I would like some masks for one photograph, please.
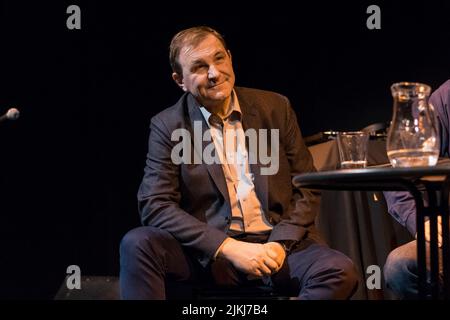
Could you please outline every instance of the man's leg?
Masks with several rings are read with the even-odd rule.
[[[291,253],[280,271],[272,278],[274,285],[282,289],[290,289],[291,294],[297,294],[299,299],[308,300],[339,299],[348,299],[355,293],[358,283],[358,276],[352,261],[345,255],[337,251],[320,244],[314,243],[305,248]]]
[[[212,283],[216,286],[221,287],[237,287],[247,282],[248,282],[248,277],[243,273],[239,271],[233,266],[231,262],[222,258],[218,258],[212,262],[210,269],[212,279]]]
[[[418,277],[417,254],[417,242],[414,240],[393,250],[388,257],[384,267],[384,276],[387,287],[400,299],[418,299]]]
[[[139,227],[128,232],[121,241],[120,250],[120,290],[122,299],[139,299],[160,300],[166,298],[165,282],[167,278],[173,279],[175,281],[183,281],[192,279],[194,275],[194,269],[192,261],[187,257],[178,241],[171,235],[167,232],[153,227]]]

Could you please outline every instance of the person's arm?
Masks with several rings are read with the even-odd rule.
[[[383,192],[388,208],[388,212],[392,217],[409,231],[411,235],[416,236],[416,207],[415,202],[413,197],[410,193],[406,191],[400,191],[390,192],[385,191],[387,192]]]
[[[450,156],[449,144],[450,110],[449,111],[450,103],[450,79],[443,84],[436,90],[434,91],[429,100],[429,103],[433,105],[438,119],[438,127],[440,139],[440,156]]]
[[[164,124],[162,120],[155,116],[151,121],[150,130],[149,145],[144,176],[138,192],[138,203],[142,224],[163,229],[171,233],[183,246],[196,249],[204,253],[210,260],[214,255],[219,247],[227,237],[225,233],[199,220],[180,208],[179,204],[181,197],[179,188],[180,180],[180,166],[174,164],[171,158],[172,147],[176,143],[170,140],[171,133]]]
[[[284,241],[297,242],[304,238],[308,228],[314,225],[316,216],[319,210],[319,193],[311,190],[295,188],[291,181],[292,194],[289,206],[283,212],[279,223],[274,226],[268,241],[271,242]],[[295,114],[287,98],[283,97],[285,101],[284,111],[285,119],[285,126],[280,129],[280,138],[283,142],[283,149],[285,153],[290,167],[291,179],[298,174],[317,171],[314,166],[312,157],[303,140]]]

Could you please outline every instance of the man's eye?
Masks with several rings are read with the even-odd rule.
[[[192,72],[196,72],[201,71],[207,68],[207,66],[202,64],[200,65],[194,65],[191,70]]]

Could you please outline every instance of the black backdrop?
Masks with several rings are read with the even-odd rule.
[[[305,136],[324,130],[354,130],[375,122],[389,121],[392,107],[389,86],[396,81],[421,81],[436,87],[450,77],[450,3],[446,1],[344,2],[330,4],[322,2],[300,2],[294,6],[275,1],[266,4],[249,2],[244,9],[242,3],[207,3],[191,2],[183,6],[174,3],[162,4],[124,1],[120,3],[85,1],[26,2],[13,0],[0,2],[0,113],[15,105],[21,112],[21,119],[14,123],[1,123],[0,132],[0,298],[52,298],[65,276],[67,265],[79,265],[83,275],[118,275],[118,244],[124,233],[139,223],[135,196],[142,174],[147,146],[148,126],[150,117],[175,102],[181,93],[171,79],[167,49],[171,36],[182,28],[204,24],[212,26],[224,34],[232,52],[238,85],[278,91],[291,99]],[[81,6],[82,30],[68,30],[66,9],[71,3]],[[366,9],[372,3],[381,7],[381,30],[368,30]]]

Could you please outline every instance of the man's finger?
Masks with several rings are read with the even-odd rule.
[[[438,233],[440,237],[442,234],[442,220],[440,215],[438,218]]]
[[[274,259],[270,258],[265,258],[263,261],[266,267],[267,266],[273,272],[279,268],[279,264]]]
[[[437,240],[439,248],[440,246],[441,248],[443,243],[442,238],[442,220],[440,216],[438,218],[438,238]],[[425,238],[427,242],[430,242],[431,238],[431,233],[430,229],[431,229],[430,221],[428,219],[425,223]]]
[[[442,220],[441,216],[438,216],[438,243],[439,247],[442,247],[443,243],[442,236]]]
[[[272,270],[267,266],[263,263],[261,263],[258,269],[262,274],[263,275],[264,275],[268,276],[272,274]]]
[[[267,253],[270,258],[275,259],[276,259],[277,255],[277,254],[272,248],[268,247],[266,250]]]

